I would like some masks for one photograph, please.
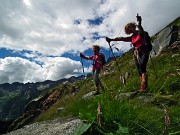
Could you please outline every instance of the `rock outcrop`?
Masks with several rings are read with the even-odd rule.
[[[162,51],[166,49],[171,46],[173,46],[173,44],[179,45],[180,43],[180,27],[175,25],[171,25],[173,26],[169,26],[164,29],[155,35],[155,39],[153,41],[153,50],[155,50],[151,52],[151,54],[152,56],[159,55],[161,52]],[[180,20],[180,17],[176,19],[176,20]]]
[[[26,126],[20,129],[11,132],[6,134],[7,135],[72,135],[76,132],[75,131],[80,124],[82,124],[82,121],[79,119],[71,117],[67,117],[69,118],[59,118],[52,120],[41,122],[34,123]]]

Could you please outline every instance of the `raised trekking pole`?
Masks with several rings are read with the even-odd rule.
[[[84,66],[83,61],[81,56],[81,61],[83,72],[84,79],[85,81],[85,77]],[[86,92],[87,91],[87,87],[85,83]]]

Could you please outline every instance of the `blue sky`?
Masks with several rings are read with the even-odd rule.
[[[160,30],[179,16],[180,2],[179,0],[157,0],[139,0],[135,1],[131,0],[91,0],[87,1],[83,0],[74,0],[70,1],[64,0],[6,0],[1,1],[0,10],[0,65],[0,84],[5,83],[21,82],[25,83],[30,82],[35,82],[47,80],[57,80],[65,77],[69,77],[73,75],[77,76],[82,74],[82,68],[79,53],[81,52],[88,56],[92,55],[91,48],[93,44],[97,44],[101,46],[101,50],[106,56],[107,60],[109,56],[109,47],[105,39],[106,36],[111,37],[126,36],[123,29],[128,22],[136,22],[136,14],[138,13],[142,16],[143,22],[142,22],[144,29],[148,31],[152,35]],[[121,55],[118,49],[124,52],[130,49],[130,43],[116,42],[113,47],[114,52],[116,52],[116,55]],[[83,60],[86,72],[91,72],[91,62]]]

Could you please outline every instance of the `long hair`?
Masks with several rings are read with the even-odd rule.
[[[124,28],[125,33],[129,35],[130,34],[131,34],[129,30],[129,28],[137,29],[136,28],[136,23],[135,22],[131,22],[127,24],[126,25]]]

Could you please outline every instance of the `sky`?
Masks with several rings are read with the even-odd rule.
[[[82,63],[83,61],[85,72],[90,72],[92,62],[79,59],[79,52],[83,53],[87,56],[93,55],[91,47],[95,44],[100,45],[102,51],[105,55],[107,60],[112,54],[109,51],[109,46],[105,40],[105,37],[110,37],[112,38],[120,36],[127,36],[124,32],[124,26],[129,22],[136,22],[136,15],[137,13],[142,16],[142,27],[152,35],[156,33],[178,17],[180,14],[180,0],[1,0],[0,7],[0,84],[18,82],[24,83],[31,82],[41,82],[47,80],[53,80],[53,81],[72,76],[77,76],[82,75]],[[117,55],[121,54],[121,52],[125,52],[131,48],[130,43],[116,42],[113,47],[113,51]]]

